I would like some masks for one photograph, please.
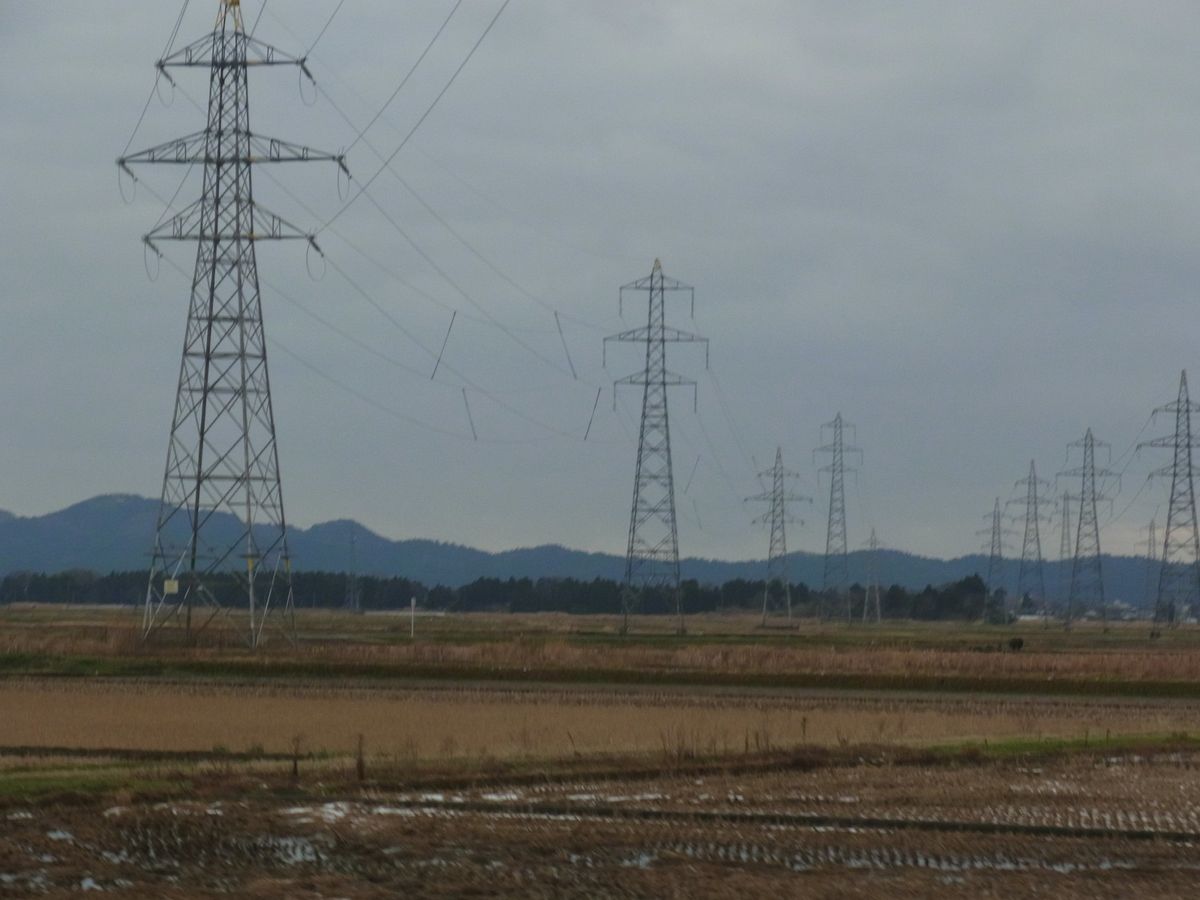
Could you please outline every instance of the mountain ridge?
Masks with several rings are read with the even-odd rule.
[[[351,568],[351,539],[353,535],[355,568],[363,575],[402,576],[430,585],[457,587],[480,578],[543,577],[621,579],[624,569],[624,557],[548,544],[490,552],[456,543],[422,538],[391,540],[350,519],[337,519],[302,528],[289,527],[290,547],[297,569],[339,571]],[[40,516],[20,516],[0,510],[0,576],[16,571],[58,572],[73,569],[90,569],[100,572],[142,569],[149,564],[148,548],[157,522],[158,501],[132,494],[102,494]],[[987,557],[976,554],[944,560],[895,550],[879,550],[878,569],[881,585],[899,584],[911,590],[942,584],[986,571]],[[682,577],[706,583],[721,583],[739,578],[760,580],[766,567],[763,559],[734,560],[688,557],[680,560]],[[1143,558],[1104,556],[1105,580],[1111,598],[1140,606],[1146,582],[1146,562]],[[791,579],[817,588],[822,583],[823,557],[819,554],[796,552],[789,554]],[[869,576],[869,550],[849,553],[850,579],[864,584]],[[1046,585],[1051,596],[1057,595],[1065,565],[1055,560],[1045,564]],[[1005,560],[1003,579],[1012,591],[1016,580],[1017,560]]]

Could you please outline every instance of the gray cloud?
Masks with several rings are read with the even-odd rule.
[[[429,536],[495,548],[548,541],[605,550],[623,550],[638,398],[622,394],[616,415],[606,389],[588,443],[557,434],[582,435],[598,386],[638,366],[634,348],[615,349],[602,370],[599,338],[636,320],[617,318],[616,286],[645,274],[656,255],[672,275],[697,286],[695,323],[680,304],[671,320],[712,337],[714,381],[693,348],[672,349],[671,365],[700,379],[699,415],[682,392],[672,406],[677,473],[698,472],[679,508],[684,552],[727,557],[763,554],[766,542],[739,498],[756,490],[749,455],[766,465],[777,443],[819,498],[791,542],[803,550],[823,547],[823,488],[810,464],[819,424],[840,411],[857,423],[864,470],[851,492],[850,542],[861,545],[873,523],[886,544],[942,556],[975,550],[978,519],[1035,458],[1044,475],[1064,466],[1064,446],[1091,425],[1121,459],[1153,405],[1172,399],[1179,370],[1194,363],[1191,328],[1200,233],[1194,44],[1200,17],[1191,4],[1058,3],[554,3],[517,0],[397,163],[404,176],[466,239],[546,306],[507,285],[385,173],[371,193],[472,299],[449,285],[362,199],[336,222],[338,235],[322,236],[327,253],[427,347],[439,347],[453,308],[460,311],[437,384],[361,350],[298,309],[316,312],[377,352],[426,373],[433,360],[331,271],[314,282],[295,248],[267,247],[260,254],[268,332],[280,345],[271,358],[286,496],[294,522],[353,516],[391,536]],[[178,6],[67,3],[0,5],[0,78],[3,100],[0,242],[6,321],[0,332],[0,401],[7,436],[0,446],[0,506],[30,514],[103,491],[158,492],[188,286],[169,266],[148,283],[138,239],[163,210],[145,191],[123,206],[113,165],[140,110]],[[359,123],[383,102],[449,9],[449,3],[373,4],[349,0],[313,54],[322,87]],[[350,145],[354,135],[324,100],[305,107],[292,74],[255,73],[251,110],[256,129],[328,148]],[[459,62],[496,6],[469,3],[369,140],[388,154]],[[333,172],[278,169],[255,182],[261,201],[297,222],[323,221],[340,207]],[[1144,454],[1130,463],[1105,548],[1128,551],[1163,497],[1155,486],[1130,503],[1156,458]],[[305,48],[328,16],[328,3],[269,3],[258,34],[292,52]],[[179,91],[169,107],[153,100],[134,147],[198,128],[198,113]],[[470,441],[457,372],[510,408],[471,393],[480,442]],[[212,3],[195,0],[180,35],[184,41],[208,28]],[[586,384],[571,381],[549,307],[560,310],[573,360]],[[178,172],[146,172],[146,184],[169,197]],[[360,178],[378,165],[362,144],[349,157]],[[200,103],[207,89],[202,72],[179,83]],[[314,373],[313,365],[374,401],[371,406]]]

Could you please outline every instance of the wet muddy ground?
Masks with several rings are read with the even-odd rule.
[[[799,770],[715,774],[692,771],[654,777],[552,778],[411,789],[310,784],[295,786],[249,782],[215,787],[194,801],[78,800],[0,807],[0,897],[104,892],[133,897],[249,896],[254,897],[739,897],[765,895],[827,897],[1026,896],[1069,897],[1195,896],[1200,887],[1200,756],[1193,753],[1118,753],[1036,763],[1020,760],[919,767],[865,756],[848,764]]]

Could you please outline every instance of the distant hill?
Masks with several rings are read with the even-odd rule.
[[[620,579],[625,565],[621,557],[548,545],[492,553],[456,544],[420,539],[392,541],[350,520],[337,520],[288,530],[292,553],[297,569],[337,571],[349,569],[351,534],[359,571],[364,574],[405,576],[429,585],[461,586],[482,577],[556,577]],[[102,495],[43,516],[21,517],[0,510],[0,575],[15,571],[57,572],[77,567],[104,572],[145,568],[158,514],[158,501],[134,495]],[[899,584],[912,590],[946,583],[986,570],[987,559],[977,554],[944,561],[892,550],[879,551],[879,572],[882,585]],[[1145,582],[1145,561],[1137,557],[1104,557],[1106,591],[1111,599],[1140,606]],[[738,578],[762,579],[765,567],[763,560],[728,561],[688,557],[680,562],[683,576],[705,583],[721,583]],[[819,587],[822,579],[822,556],[796,552],[790,556],[792,580]],[[851,580],[866,583],[869,553],[860,551],[849,554]],[[1060,563],[1046,563],[1046,586],[1053,596],[1060,583]],[[1005,562],[1005,578],[1010,590],[1015,589],[1017,562]],[[228,517],[219,526],[235,530],[237,522]]]

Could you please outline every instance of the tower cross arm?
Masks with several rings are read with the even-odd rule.
[[[666,386],[691,386],[696,389],[696,381],[669,371],[664,373],[662,379],[654,379],[654,383],[660,383]],[[646,372],[637,372],[614,381],[614,386],[629,385],[643,386],[647,384]]]
[[[621,286],[619,290],[623,292],[627,290],[654,290],[661,289],[665,291],[694,291],[694,287],[664,275],[660,271],[633,281]]]
[[[797,478],[801,477],[801,473],[779,465],[778,471],[781,476],[785,478]],[[776,467],[773,467],[757,472],[756,476],[760,478],[773,478],[776,473]]]
[[[833,453],[839,448],[836,443],[830,443],[814,448],[813,454],[825,452]],[[851,453],[862,454],[862,449],[859,447],[843,443],[840,448],[843,453]]]
[[[654,379],[652,383],[661,384],[665,387],[684,386],[691,386],[693,390],[693,407],[694,411],[698,409],[698,389],[696,380],[686,378],[675,373],[665,371],[661,379]],[[613,408],[616,409],[616,388],[623,385],[629,385],[644,386],[648,384],[646,372],[638,372],[613,381]]]
[[[661,326],[653,330],[646,326],[636,328],[627,330],[605,337],[602,342],[603,358],[603,363],[606,364],[606,354],[608,342],[645,343],[649,341],[659,341],[675,343],[703,343],[705,350],[705,368],[709,367],[709,338],[668,326]]]
[[[1119,486],[1121,478],[1121,473],[1105,468],[1092,468],[1092,473],[1097,480],[1111,479],[1115,479]],[[1082,477],[1087,469],[1086,465],[1068,469],[1057,473],[1056,478],[1077,478]]]
[[[252,211],[250,230],[240,231],[236,229],[225,230],[220,228],[213,230],[213,226],[204,214],[204,199],[193,203],[142,237],[143,241],[157,252],[154,242],[162,240],[247,240],[251,241],[296,239],[308,241],[320,253],[314,235],[303,230],[253,201],[248,204]]]
[[[665,325],[653,330],[645,326],[626,330],[604,338],[605,341],[631,342],[643,343],[649,340],[662,340],[669,342],[692,343],[710,343],[708,338]]]
[[[173,139],[152,147],[119,158],[116,163],[128,172],[131,164],[160,163],[187,164],[224,164],[245,163],[333,161],[349,176],[344,154],[337,154],[319,150],[277,138],[245,132],[247,139],[243,152],[236,152],[215,156],[209,153],[208,131],[201,131],[182,137]]]
[[[773,519],[775,518],[770,510],[769,510],[751,520],[751,524],[771,524]],[[785,514],[780,521],[789,524],[793,524],[802,526],[806,524],[805,520],[795,517],[790,514]]]
[[[244,42],[245,59],[232,58],[219,54],[214,57],[214,48],[224,48],[222,31],[204,35],[158,61],[155,66],[166,75],[167,68],[201,67],[206,68],[247,65],[252,66],[270,66],[291,65],[298,66],[310,81],[314,80],[307,67],[307,57],[294,56],[260,40],[239,32],[238,39]]]
[[[1177,438],[1173,435],[1169,436],[1164,436],[1141,442],[1137,446],[1138,451],[1144,448],[1169,449],[1175,449],[1177,446],[1195,448],[1200,447],[1200,437]]]
[[[1026,478],[1018,480],[1014,483],[1014,487],[1028,487],[1032,481],[1038,485],[1044,487],[1049,488],[1050,484],[1048,480],[1038,477],[1032,479],[1026,476]],[[1017,502],[1024,502],[1023,499]]]
[[[1194,402],[1186,399],[1173,401],[1167,404],[1161,405],[1153,409],[1152,414],[1157,415],[1167,413],[1174,415],[1185,409],[1190,412],[1200,412],[1200,403]]]
[[[775,500],[777,495],[772,491],[768,490],[755,495],[744,498],[744,502],[752,502],[759,501],[770,502]],[[796,494],[791,492],[785,492],[778,498],[788,502],[804,502],[813,503],[813,498],[809,496]]]

